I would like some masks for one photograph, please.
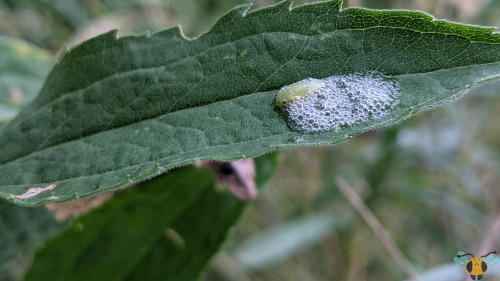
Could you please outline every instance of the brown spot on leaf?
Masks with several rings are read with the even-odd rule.
[[[31,188],[23,194],[21,195],[16,195],[10,194],[11,198],[20,199],[25,199],[33,197],[43,192],[54,189],[56,186],[57,185],[53,184],[46,187],[39,187]]]

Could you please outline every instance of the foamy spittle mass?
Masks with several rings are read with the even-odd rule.
[[[276,105],[285,111],[287,118],[288,126],[293,130],[309,133],[337,130],[373,120],[379,119],[391,113],[399,102],[400,90],[397,82],[389,77],[373,72],[363,74],[352,74],[333,76],[323,79],[309,78],[281,88],[276,99]]]

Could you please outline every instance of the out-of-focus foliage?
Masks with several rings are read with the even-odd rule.
[[[500,152],[500,97],[500,85],[492,84],[473,90],[460,101],[419,115],[394,127],[364,134],[344,143],[331,147],[310,148],[283,152],[279,172],[247,211],[233,233],[223,252],[208,272],[205,281],[228,280],[236,281],[353,280],[403,280],[407,278],[369,228],[335,186],[335,177],[340,174],[351,184],[389,233],[418,272],[423,273],[451,261],[457,250],[471,251],[480,256],[482,247],[492,250],[499,250],[498,232],[491,228],[498,219]],[[54,54],[80,33],[94,28],[103,32],[112,28],[121,27],[121,33],[139,33],[163,29],[180,24],[187,36],[195,36],[209,29],[216,19],[230,8],[249,1],[205,0],[174,1],[104,0],[81,1],[55,0],[34,1],[24,0],[2,0],[0,4],[0,34],[18,38],[51,50]],[[267,266],[254,270],[230,261],[236,256],[243,242],[259,236],[267,231],[300,219],[314,218],[318,214],[330,214],[333,218],[338,214],[350,214],[347,226],[340,228],[334,227],[325,235],[318,235],[315,243],[308,240],[306,247],[298,247]],[[376,8],[420,9],[440,17],[473,24],[499,26],[500,1],[491,0],[414,0],[410,1],[390,0],[349,0],[348,5]],[[29,263],[28,255],[8,266],[10,271],[19,271],[20,264]],[[268,6],[275,1],[254,1],[255,7]],[[485,274],[485,280],[494,280],[494,269]],[[298,230],[294,241],[305,239]]]
[[[52,56],[47,52],[22,41],[2,36],[0,36],[0,125],[13,118],[16,114],[36,97],[54,63]]]
[[[33,246],[40,243],[52,235],[64,229],[68,224],[64,222],[59,222],[55,220],[51,213],[43,207],[29,208],[20,207],[1,200],[0,207],[0,280],[10,280],[22,274],[25,269],[29,266],[29,260],[30,252]]]
[[[118,27],[122,34],[142,34],[150,31],[153,32],[175,26],[180,25],[187,36],[194,37],[208,30],[219,17],[235,6],[251,2],[247,0],[147,0],[92,0],[88,1],[76,0],[1,0],[0,5],[0,34],[22,39],[32,42],[41,47],[55,50],[59,50],[68,44],[68,40],[79,33],[97,30],[101,33]],[[275,2],[261,2],[257,6],[273,4]]]
[[[408,279],[371,230],[335,186],[335,177],[340,174],[351,184],[392,237],[423,280],[470,280],[462,266],[453,264],[453,258],[458,250],[470,251],[477,255],[500,249],[500,230],[492,227],[500,220],[498,215],[500,198],[500,126],[497,121],[500,116],[500,84],[495,83],[473,89],[464,99],[435,110],[426,112],[393,127],[364,134],[344,143],[330,147],[310,148],[283,152],[281,166],[271,183],[263,192],[259,201],[247,210],[232,236],[221,259],[217,259],[206,281],[249,280],[269,281],[330,280],[403,280]],[[307,247],[298,247],[296,252],[257,269],[247,268],[238,263],[224,266],[219,261],[237,257],[242,243],[251,241],[277,226],[303,218],[314,217],[316,213],[345,214],[353,214],[347,228],[332,228],[330,234]],[[421,9],[438,17],[473,24],[499,26],[500,1],[416,1],[365,0],[361,1],[348,1],[351,5],[373,8]],[[500,280],[497,269],[493,266],[485,275],[484,280]],[[299,234],[294,239],[308,239],[306,234]]]

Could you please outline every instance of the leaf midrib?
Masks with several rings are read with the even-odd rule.
[[[192,110],[224,102],[230,102],[245,97],[274,92],[272,91],[267,91],[265,92],[255,92],[210,103],[188,108],[182,108],[178,110],[169,112],[133,123],[131,123],[109,129],[104,132],[101,131],[63,142],[57,143],[51,146],[45,147],[41,150],[37,150],[6,162],[4,163],[0,163],[0,165],[4,165],[11,164],[29,157],[35,154],[41,153],[46,150],[62,145],[86,139],[98,134],[110,132],[114,130],[118,130],[126,127],[136,125],[143,122],[157,121],[156,119],[163,117],[169,114],[173,114],[187,110]],[[155,160],[150,160],[137,165],[124,167],[117,170],[111,170],[90,175],[80,176],[82,177],[86,177],[104,174],[115,171],[117,171],[140,166],[145,163],[156,162],[172,157],[167,155],[167,157],[159,158]],[[413,75],[421,75],[425,74],[436,73],[450,69],[450,68],[446,69],[439,69],[439,70],[417,73],[395,75],[393,77]],[[499,62],[490,62],[492,63],[474,64],[464,66],[454,67],[453,69],[465,68],[477,65],[486,65],[498,63]],[[250,140],[231,144],[210,146],[209,148],[213,148],[223,146],[230,146],[236,144],[240,144],[248,142],[252,142],[255,140]],[[432,99],[435,99],[439,96],[434,96],[430,99],[427,100],[413,107],[416,107],[425,103]],[[279,135],[273,135],[264,138],[270,138],[285,135],[284,133]],[[56,182],[61,182],[76,178],[74,177],[60,180]],[[9,184],[8,186],[22,186],[27,184],[21,184],[17,185],[13,184]],[[32,183],[35,184],[48,184],[53,182],[48,182],[46,183]],[[198,148],[200,149],[191,150],[190,152],[202,149],[205,148]],[[185,152],[178,154],[181,155],[185,153]]]
[[[131,123],[120,126],[115,127],[105,131],[101,131],[63,142],[57,143],[51,146],[45,147],[39,150],[33,151],[29,154],[23,155],[10,161],[4,163],[0,163],[0,165],[11,164],[31,156],[35,154],[41,153],[46,150],[62,145],[83,140],[102,133],[106,133],[125,128],[131,126],[146,122],[156,121],[164,125],[168,125],[164,123],[156,120],[167,115],[189,110],[193,110],[204,107],[213,105],[224,102],[231,102],[237,100],[241,98],[268,93],[270,93],[273,91],[267,91],[265,92],[253,92],[246,95],[239,96],[213,102],[206,104],[193,107],[186,108],[182,108],[177,110],[161,114],[157,116]],[[153,160],[142,163],[152,162],[167,158],[167,157],[164,158],[160,158],[157,160]],[[238,144],[241,143],[253,141],[254,140],[250,140],[242,142],[238,142]],[[169,125],[170,127],[182,128],[182,127]],[[215,146],[211,146],[211,148],[220,146],[224,145],[217,145]],[[191,152],[199,149],[195,149],[190,151]],[[134,167],[137,165],[129,166],[130,167]],[[191,128],[189,127],[184,127],[185,128]]]
[[[106,171],[92,174],[88,175],[83,175],[78,177],[74,177],[58,180],[56,181],[59,183],[71,180],[77,178],[86,178],[129,169],[139,167],[145,164],[157,162],[167,159],[173,155],[170,155],[165,157],[147,161],[143,162],[139,164]],[[431,100],[436,100],[440,97],[445,95],[445,91],[439,95],[434,96],[412,107],[413,108],[426,104]],[[235,144],[242,144],[255,141],[253,140],[247,140],[230,144],[226,144],[211,146],[209,148],[214,148],[227,146],[231,146]],[[412,74],[403,74],[406,75],[419,75],[431,73],[436,73],[448,69],[442,69],[438,70],[429,72]],[[262,137],[258,139],[266,139],[273,138],[277,136],[283,136],[287,134],[286,132],[285,134],[273,135],[266,137]],[[183,162],[177,163],[171,163],[169,166],[161,168],[168,168],[173,167],[177,165],[181,165]],[[45,183],[33,183],[28,185],[39,185],[50,184],[54,182],[47,182]],[[369,130],[384,125],[383,124],[378,124],[367,129]],[[11,184],[7,186],[24,186],[28,184]],[[143,120],[139,122],[156,121],[154,120],[158,118],[152,118],[147,120]],[[208,147],[198,148],[199,149],[190,150],[189,153],[199,150],[205,149]],[[246,96],[261,94],[266,92],[255,92],[257,93],[252,93]],[[269,149],[261,153],[264,154],[275,149],[274,147]],[[144,175],[146,177],[153,171],[157,169],[156,167],[149,172]],[[75,140],[69,141],[73,142],[92,136],[88,136]],[[461,95],[465,91],[463,91],[454,97],[450,98],[451,99],[455,98]],[[470,65],[466,66],[455,67],[457,68],[464,68],[469,67],[474,65]],[[187,108],[178,111],[188,110],[198,108],[196,107],[192,108]],[[230,101],[238,99],[244,96],[234,97]],[[188,152],[177,153],[179,156],[184,154]],[[123,186],[128,186],[135,183],[130,183]],[[43,150],[32,153],[34,154],[43,151]],[[125,125],[128,126],[136,124],[136,123]],[[208,159],[200,158],[200,161]],[[223,101],[219,101],[214,103],[224,102]],[[202,107],[207,105],[197,106]],[[486,65],[485,63],[480,65]],[[402,76],[401,74],[396,76]],[[28,157],[28,155],[22,158]],[[495,64],[493,63],[487,63],[490,64]],[[58,144],[57,146],[63,144]],[[100,191],[96,193],[103,192]],[[161,115],[163,116],[167,114]],[[388,121],[389,123],[392,121]],[[209,158],[213,160],[215,159]]]

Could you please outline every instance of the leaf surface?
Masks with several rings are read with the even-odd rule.
[[[0,129],[0,196],[25,205],[34,205],[46,201],[63,201],[126,186],[200,159],[237,159],[257,156],[279,148],[334,144],[376,127],[393,123],[462,95],[473,85],[498,78],[500,71],[500,36],[490,28],[471,26],[436,20],[424,13],[408,11],[381,11],[353,8],[340,10],[341,2],[337,0],[312,4],[290,9],[290,0],[268,8],[248,12],[248,6],[237,7],[220,19],[211,31],[194,40],[185,39],[177,27],[150,36],[117,38],[114,32],[94,38],[69,51],[51,73],[38,97],[12,121]],[[320,79],[332,76],[376,71],[398,82],[400,95],[397,105],[384,117],[331,131],[309,134],[292,130],[274,106],[276,95],[282,87],[310,77]]]

